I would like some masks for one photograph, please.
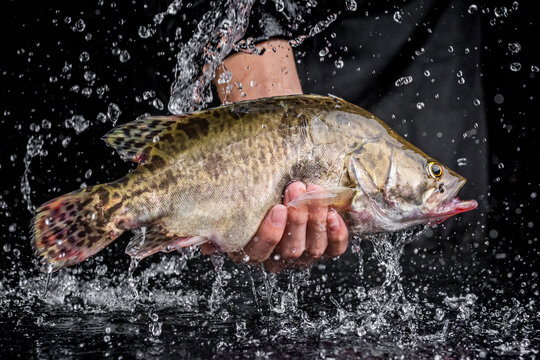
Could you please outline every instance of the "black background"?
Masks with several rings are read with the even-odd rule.
[[[118,123],[127,122],[145,113],[162,114],[166,112],[167,92],[173,77],[174,55],[177,49],[164,38],[141,39],[137,33],[140,26],[151,22],[143,2],[118,2],[99,5],[98,1],[75,1],[23,2],[3,1],[0,23],[2,27],[0,124],[2,131],[0,166],[0,245],[10,244],[11,249],[1,256],[2,275],[7,281],[21,268],[33,268],[28,229],[32,216],[21,196],[21,180],[25,169],[24,161],[29,137],[43,135],[47,156],[35,156],[31,161],[29,178],[32,204],[38,205],[56,196],[80,187],[83,182],[90,184],[113,180],[123,175],[133,165],[124,163],[99,138],[113,126],[110,122],[103,123],[97,120],[98,112],[106,113],[109,103],[117,104],[122,111]],[[486,274],[482,281],[503,281],[521,288],[521,283],[536,278],[539,216],[538,199],[530,194],[539,193],[539,161],[537,121],[540,73],[531,72],[531,65],[540,66],[537,43],[539,4],[533,1],[519,1],[519,9],[491,24],[494,6],[512,7],[512,1],[475,3],[480,8],[474,20],[480,22],[481,47],[479,54],[482,86],[481,107],[487,117],[488,162],[478,170],[488,172],[489,196],[486,201],[486,233],[467,244],[467,254],[474,253],[477,274]],[[376,109],[390,90],[385,84],[391,84],[408,58],[403,54],[390,61],[394,67],[372,77],[371,86],[356,93],[354,86],[342,83],[357,66],[346,60],[343,69],[335,69],[332,60],[320,62],[317,54],[323,42],[334,30],[341,39],[339,21],[299,48],[301,62],[299,70],[305,92],[333,93],[354,102],[377,114],[403,134],[405,130],[391,116],[395,109]],[[439,246],[425,246],[427,252],[441,256],[453,256],[452,262],[459,263],[462,253],[447,249],[456,243],[443,238],[432,241]],[[92,124],[79,135],[64,126],[64,121],[74,115],[81,115]],[[393,11],[401,2],[379,2],[372,12],[391,21]],[[161,110],[153,106],[150,100],[138,100],[146,90],[156,90],[166,108]],[[437,116],[427,108],[422,114],[409,107],[401,109],[404,117],[412,118]],[[88,97],[70,90],[75,85],[92,88],[92,94]],[[407,98],[409,103],[416,104],[415,93],[404,87],[400,96]],[[114,49],[128,50],[130,61],[121,62]],[[509,52],[507,44],[512,42],[520,42],[522,50],[516,54]],[[116,244],[111,251],[115,259],[124,259],[120,245]],[[82,32],[71,30],[78,18],[87,24]],[[513,73],[508,66],[516,60],[522,64],[521,70]],[[84,80],[84,73],[89,70],[98,74],[92,82]],[[85,50],[91,55],[87,62],[79,62],[79,56]],[[186,20],[185,41],[192,25],[189,15]],[[497,94],[504,95],[504,102],[498,105],[494,100]],[[102,95],[97,94],[97,89],[107,84],[108,90]],[[43,129],[44,119],[52,124],[50,129]],[[481,14],[482,7],[490,7],[490,14]],[[72,65],[68,72],[61,71],[67,63]],[[61,142],[68,137],[72,140],[65,146]],[[492,230],[497,230],[497,237],[489,236]],[[89,168],[93,175],[84,178]],[[362,71],[370,72],[369,63]]]

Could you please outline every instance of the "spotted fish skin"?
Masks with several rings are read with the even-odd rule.
[[[388,126],[368,112],[339,98],[313,95],[296,95],[247,101],[175,117],[152,117],[138,120],[116,127],[103,139],[118,151],[122,158],[137,162],[139,166],[123,178],[111,183],[90,188],[55,199],[40,208],[36,217],[33,243],[45,264],[52,265],[53,270],[79,262],[99,251],[126,230],[143,227],[147,229],[147,236],[136,236],[128,246],[128,255],[141,258],[157,251],[168,251],[209,241],[223,251],[241,250],[253,236],[265,215],[274,204],[281,202],[282,192],[288,183],[295,180],[326,186],[353,186],[347,172],[347,159],[354,150],[365,144],[383,139],[427,156],[393,132]],[[84,217],[83,227],[75,229],[78,237],[74,243],[55,244],[57,235],[68,232],[61,226],[72,227]],[[66,209],[75,199],[78,205],[76,213]]]

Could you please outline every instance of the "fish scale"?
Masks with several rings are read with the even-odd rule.
[[[317,184],[327,189],[324,196],[308,194],[295,200],[297,207],[323,203],[335,208],[344,215],[351,230],[357,233],[391,231],[418,223],[436,222],[459,207],[451,198],[433,193],[443,180],[452,186],[452,197],[465,180],[447,168],[445,180],[432,177],[426,171],[426,164],[436,161],[398,135],[380,120],[368,112],[339,98],[314,95],[297,95],[252,100],[174,117],[149,117],[118,126],[103,138],[122,158],[140,163],[136,169],[117,181],[86,188],[55,199],[39,208],[34,222],[33,245],[49,271],[76,264],[101,250],[125,231],[145,227],[144,236],[136,234],[125,251],[132,257],[142,258],[159,251],[166,252],[188,246],[211,242],[222,251],[239,251],[253,237],[263,217],[275,203],[279,203],[285,186],[294,180]],[[467,211],[473,205],[461,202],[461,211]]]

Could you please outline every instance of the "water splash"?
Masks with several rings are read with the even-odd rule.
[[[176,114],[202,109],[213,100],[210,84],[218,67],[226,56],[231,52],[234,46],[243,36],[247,27],[250,13],[254,0],[235,1],[229,0],[219,4],[215,8],[204,14],[193,35],[181,48],[177,55],[177,63],[175,69],[175,80],[172,86],[171,95],[168,106],[169,111]]]

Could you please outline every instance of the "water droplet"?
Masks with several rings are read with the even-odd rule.
[[[157,337],[161,335],[162,329],[162,323],[160,322],[153,322],[149,324],[149,329],[152,335],[153,336]]]
[[[510,67],[511,71],[516,72],[521,70],[521,64],[518,62],[514,62],[510,64]]]
[[[220,74],[220,75],[217,82],[219,83],[217,84],[224,84],[229,83],[232,79],[232,74],[231,72],[227,70]]]
[[[9,243],[5,243],[3,246],[3,251],[7,253],[11,251],[11,245]]]
[[[90,121],[85,119],[82,115],[73,115],[72,117],[64,121],[64,126],[67,128],[71,128],[75,130],[76,134],[79,134],[87,129],[90,125]]]
[[[113,125],[115,125],[118,119],[121,114],[121,110],[120,110],[119,106],[114,103],[110,103],[108,106],[107,113],[108,118],[109,118]]]
[[[448,52],[452,53],[453,51],[454,53],[454,47],[453,46],[449,46],[448,48]]]
[[[88,52],[84,51],[80,54],[79,59],[79,61],[82,62],[87,62],[90,58],[90,56]]]
[[[322,57],[326,56],[329,52],[329,48],[327,47],[325,47],[319,51],[319,56]]]
[[[81,90],[81,94],[87,97],[90,97],[92,93],[93,90],[90,88],[86,87]]]
[[[439,321],[443,320],[444,316],[445,316],[445,312],[441,308],[437,308],[435,312],[435,320]]]
[[[512,9],[514,10],[518,10],[519,6],[519,3],[516,1],[515,0],[512,4]]]
[[[494,102],[497,104],[502,104],[504,101],[504,96],[500,94],[496,94],[494,97]]]
[[[283,0],[275,0],[275,7],[278,12],[282,12],[284,9],[285,5]]]
[[[96,119],[102,123],[105,123],[107,119],[107,117],[103,112],[99,112],[96,118]]]
[[[459,77],[461,78],[458,78],[457,83],[461,85],[463,85],[465,83],[465,79],[463,77]]]
[[[128,51],[126,50],[122,50],[119,55],[119,60],[123,63],[124,63],[131,59],[129,58],[131,57]]]
[[[44,129],[50,129],[51,127],[51,122],[46,119],[43,119],[41,123],[41,127]]]
[[[494,13],[497,18],[502,17],[506,17],[508,13],[508,9],[506,7],[502,6],[500,7],[495,7],[494,12]]]
[[[474,99],[473,102],[474,105],[477,106],[481,105],[481,101],[478,99]]]
[[[92,170],[90,169],[89,169],[85,172],[84,176],[87,180],[88,179],[90,178],[92,174]]]
[[[425,49],[423,47],[421,48],[420,49],[415,51],[415,55],[418,56],[419,56],[425,53]]]
[[[521,45],[519,43],[515,42],[516,43],[509,43],[508,45],[508,49],[513,53],[517,53],[521,51]]]
[[[457,161],[457,165],[461,167],[462,166],[468,165],[467,164],[467,158],[463,157],[464,158],[458,158]]]
[[[411,76],[407,76],[399,78],[395,82],[395,86],[397,87],[410,84],[413,80],[413,77]]]
[[[475,4],[471,4],[468,9],[468,13],[471,14],[476,13],[478,9],[477,5]]]
[[[425,76],[428,77],[431,75],[429,70],[425,70],[424,73]]]
[[[95,79],[96,77],[96,73],[92,71],[86,71],[84,74],[84,79],[87,81],[91,81]]]
[[[334,63],[335,67],[339,69],[343,68],[344,64],[343,60],[341,58],[337,60]]]
[[[162,101],[160,99],[156,98],[153,100],[152,101],[152,106],[159,110],[163,110],[164,109],[164,105]]]
[[[497,165],[499,169],[504,169],[504,163],[501,162]]]
[[[86,23],[81,19],[78,19],[74,24],[72,27],[72,30],[76,32],[82,32],[84,31],[86,27]]]
[[[401,23],[402,21],[402,12],[400,11],[396,11],[393,15],[393,20],[398,23]]]
[[[535,65],[531,65],[531,72],[535,72],[536,73],[540,71],[540,68],[539,67]]]
[[[143,26],[140,26],[138,30],[138,34],[140,37],[145,39],[151,37],[154,33],[156,31],[151,28]]]
[[[357,4],[355,0],[346,0],[346,6],[347,10],[352,11],[356,11],[357,9]]]
[[[421,110],[422,109],[426,106],[425,105],[423,102],[418,102],[416,105],[417,109]]]
[[[67,137],[63,139],[62,142],[61,141],[63,147],[66,148],[69,144],[71,140],[71,138],[69,137]]]
[[[146,100],[150,99],[156,96],[156,95],[155,91],[151,90],[147,90],[149,91],[144,91],[143,94],[143,99]]]
[[[246,254],[245,254],[242,259],[242,261],[246,263],[250,261],[250,257]]]

